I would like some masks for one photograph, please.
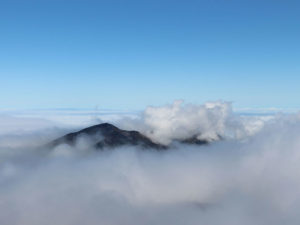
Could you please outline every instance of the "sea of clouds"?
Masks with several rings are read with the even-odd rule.
[[[230,103],[220,101],[196,105],[177,101],[172,104],[159,107],[148,107],[143,112],[132,115],[122,115],[110,117],[94,117],[74,126],[73,122],[68,125],[44,116],[27,117],[5,114],[0,115],[0,225],[82,225],[115,224],[130,225],[134,224],[215,225],[280,225],[284,224],[295,225],[300,223],[299,209],[300,205],[300,114],[275,114],[271,116],[242,116],[233,112]],[[43,147],[48,142],[66,133],[94,123],[109,121],[124,129],[138,130],[156,142],[166,144],[175,139],[187,138],[194,135],[201,139],[207,139],[212,142],[208,145],[199,146],[179,144],[166,151],[144,150],[129,146],[111,150],[97,151],[90,146],[87,140],[80,140],[74,148],[63,144],[52,149]]]

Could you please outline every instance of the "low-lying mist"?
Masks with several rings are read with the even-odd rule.
[[[198,106],[177,102],[172,105],[160,107],[149,107],[140,115],[135,118],[121,118],[113,122],[122,128],[138,130],[159,143],[168,143],[173,139],[181,138],[196,134],[201,138],[208,138],[212,143],[203,146],[179,144],[165,151],[147,150],[127,146],[114,149],[96,150],[90,146],[88,138],[81,138],[74,147],[63,144],[51,149],[42,147],[50,141],[66,133],[70,128],[54,127],[52,122],[47,126],[37,126],[34,119],[29,120],[35,129],[29,130],[16,129],[5,132],[5,126],[1,126],[0,145],[0,225],[55,225],[142,224],[152,225],[157,224],[192,225],[197,224],[224,225],[265,225],[300,224],[299,210],[300,204],[300,118],[299,114],[275,115],[271,118],[251,117],[242,117],[232,112],[230,104],[222,102],[208,103]],[[23,119],[15,118],[16,125]],[[10,117],[12,125],[14,117]]]

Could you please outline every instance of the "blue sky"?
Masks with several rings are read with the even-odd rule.
[[[278,0],[268,1],[264,0],[200,0],[196,1],[166,0],[141,0],[137,1],[117,0],[94,1],[84,0],[46,0],[8,1],[0,0],[0,108],[88,108],[141,109],[148,105],[157,105],[169,103],[176,99],[183,99],[188,102],[195,103],[221,99],[233,102],[235,107],[240,108],[274,107],[283,108],[300,108],[300,1]]]

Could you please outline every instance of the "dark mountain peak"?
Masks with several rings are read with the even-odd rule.
[[[113,148],[123,146],[137,146],[141,148],[166,149],[170,146],[165,146],[154,142],[150,139],[137,131],[131,131],[123,130],[109,123],[104,123],[96,125],[71,133],[67,134],[62,137],[55,140],[48,145],[52,147],[62,144],[66,144],[74,146],[79,139],[80,138],[84,137],[88,139],[89,143],[97,149],[109,148]],[[204,145],[209,144],[209,141],[205,140],[199,140],[196,135],[190,138],[179,140],[173,140],[183,144]]]
[[[62,144],[75,145],[79,137],[85,137],[83,136],[89,137],[91,142],[93,142],[94,147],[98,149],[107,148],[111,148],[128,145],[129,146],[138,146],[142,148],[167,149],[165,146],[155,143],[150,139],[143,135],[137,131],[128,131],[120,129],[113,125],[108,123],[104,123],[96,125],[81,130],[73,133],[68,134],[51,142],[51,146],[56,146]]]
[[[75,133],[77,133],[94,134],[98,132],[107,133],[113,132],[116,131],[120,131],[120,129],[113,125],[108,123],[104,123],[96,125],[95,125],[81,130]]]
[[[198,139],[197,135],[194,135],[193,137],[181,140],[179,140],[180,143],[187,144],[201,145],[205,145],[209,143],[209,141],[207,140]]]

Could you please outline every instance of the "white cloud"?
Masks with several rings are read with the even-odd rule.
[[[88,145],[88,139],[81,139],[74,148],[62,145],[53,150],[36,148],[37,144],[53,138],[46,129],[32,132],[18,133],[19,138],[11,139],[2,139],[8,135],[0,136],[0,201],[0,217],[1,225],[38,225],[125,224],[211,224],[250,225],[255,224],[266,225],[299,224],[300,188],[300,114],[286,115],[277,115],[271,119],[266,120],[259,118],[240,117],[232,113],[228,103],[220,102],[201,106],[177,104],[157,108],[148,108],[140,120],[123,120],[122,125],[142,128],[146,130],[150,127],[165,138],[179,138],[196,131],[226,135],[229,129],[233,132],[241,131],[243,138],[237,135],[230,139],[217,142],[207,146],[198,146],[178,145],[176,149],[165,151],[143,151],[133,148],[119,148],[113,151],[93,151]],[[160,124],[164,119],[169,119],[166,123]],[[168,128],[172,128],[169,133],[167,133]],[[59,134],[53,131],[53,136]],[[41,142],[41,136],[45,137]],[[90,151],[86,155],[85,150]]]
[[[158,143],[169,144],[172,140],[189,138],[196,135],[198,139],[213,140],[218,140],[220,137],[225,138],[244,138],[247,136],[252,135],[260,129],[262,128],[266,119],[265,117],[251,117],[241,116],[233,113],[231,103],[219,101],[213,102],[208,102],[202,105],[184,104],[184,101],[176,101],[172,104],[159,107],[147,107],[140,117],[132,119],[133,118],[127,118],[117,122],[122,127],[126,129],[134,129],[138,130]]]

